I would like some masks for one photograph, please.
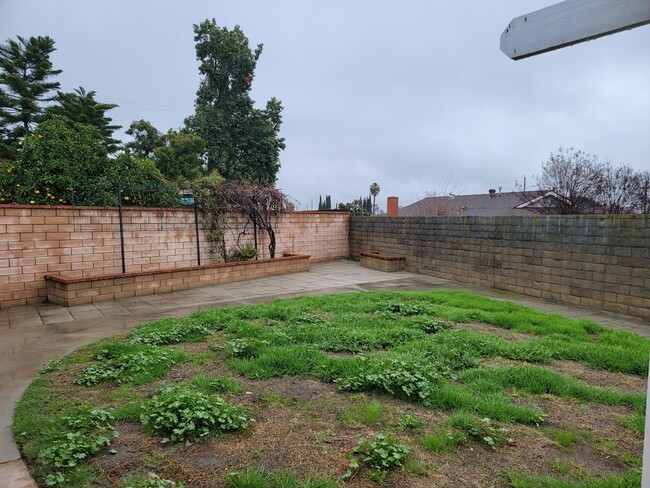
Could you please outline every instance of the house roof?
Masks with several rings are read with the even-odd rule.
[[[399,209],[399,216],[505,216],[530,215],[539,214],[543,198],[554,196],[553,192],[535,191],[527,192],[525,196],[520,192],[500,192],[465,195],[455,195],[428,197]]]

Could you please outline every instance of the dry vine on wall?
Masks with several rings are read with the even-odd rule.
[[[266,232],[269,237],[269,254],[271,258],[275,257],[276,245],[275,226],[282,211],[288,208],[286,196],[279,190],[271,187],[253,184],[246,182],[218,182],[208,179],[202,179],[194,183],[191,189],[196,199],[197,205],[202,215],[202,225],[211,246],[211,253],[226,262],[229,256],[225,238],[226,231],[233,230],[228,228],[228,213],[244,215],[253,226]],[[248,225],[244,224],[244,234]]]

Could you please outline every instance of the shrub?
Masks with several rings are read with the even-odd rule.
[[[231,252],[228,257],[228,261],[245,261],[257,259],[261,256],[259,252],[252,243],[246,243],[244,246]]]
[[[209,395],[189,388],[185,386],[170,386],[163,388],[147,402],[143,406],[143,411],[139,418],[141,422],[152,434],[164,436],[163,442],[197,439],[220,432],[243,429],[249,426],[254,421],[249,418],[243,408],[229,404],[216,395]]]
[[[354,449],[353,454],[358,455],[360,463],[365,465],[375,472],[377,478],[382,478],[387,471],[396,466],[403,466],[406,459],[411,450],[406,445],[398,444],[387,438],[381,433],[377,433],[375,441],[368,441],[362,438]],[[359,467],[359,462],[354,458],[350,465],[351,469],[355,469]]]

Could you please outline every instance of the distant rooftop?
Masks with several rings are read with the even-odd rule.
[[[399,216],[456,216],[460,215],[471,216],[522,216],[538,214],[541,207],[536,205],[538,198],[550,193],[542,191],[526,192],[525,196],[520,192],[500,192],[496,190],[491,190],[481,194],[459,195],[452,194],[444,196],[427,197],[414,203],[399,209]]]

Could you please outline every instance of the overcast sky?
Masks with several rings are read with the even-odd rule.
[[[261,108],[272,95],[284,103],[282,135],[286,139],[278,185],[303,208],[317,206],[319,195],[331,194],[333,202],[349,201],[367,193],[370,183],[377,181],[382,189],[377,201],[385,209],[385,196],[400,196],[400,205],[409,204],[430,192],[478,193],[500,187],[509,192],[527,176],[528,187],[551,151],[572,146],[615,163],[627,163],[637,169],[650,169],[650,25],[547,54],[514,62],[499,51],[500,36],[510,19],[550,5],[557,0],[452,0],[446,1],[320,0],[253,1],[237,0],[156,1],[0,0],[0,41],[17,36],[48,35],[57,43],[52,58],[64,92],[80,86],[96,91],[99,99],[121,105],[109,114],[126,129],[133,120],[147,119],[161,131],[182,126],[184,118],[191,113],[199,79],[193,39],[193,25],[211,17],[228,29],[239,23],[252,45],[264,43],[251,94]]]

